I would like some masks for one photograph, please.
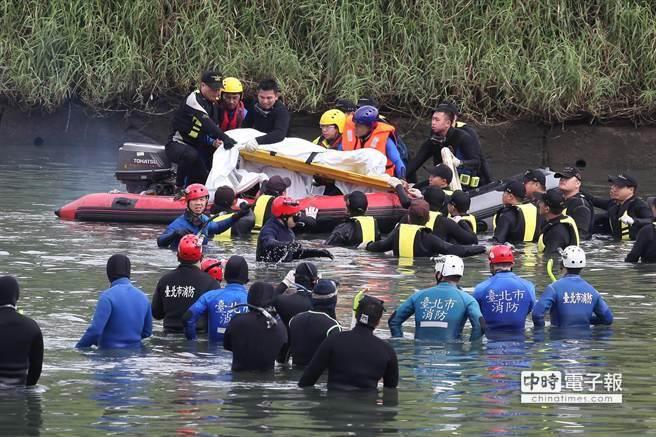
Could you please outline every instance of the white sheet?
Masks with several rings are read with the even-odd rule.
[[[250,162],[241,159],[239,155],[239,146],[248,140],[263,135],[259,131],[252,129],[237,129],[225,132],[239,143],[230,150],[226,150],[221,147],[214,152],[212,169],[207,180],[206,185],[212,196],[217,187],[228,185],[232,187],[237,193],[243,192],[275,175],[289,177],[292,182],[291,186],[288,190],[288,195],[294,198],[301,198],[316,194],[321,194],[322,190],[312,186],[312,176]],[[285,156],[305,160],[314,152],[318,153],[313,162],[324,164],[340,169],[370,176],[378,176],[386,179],[390,177],[385,173],[386,156],[374,149],[361,149],[353,151],[344,152],[326,149],[301,138],[290,137],[278,143],[259,146],[263,150],[272,151]],[[372,188],[336,181],[336,185],[342,192],[347,193],[357,190],[368,192],[377,191]]]

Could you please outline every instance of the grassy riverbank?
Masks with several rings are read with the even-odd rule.
[[[54,109],[73,97],[97,108],[127,107],[148,108],[153,97],[184,93],[206,66],[217,66],[225,73],[247,79],[251,87],[261,76],[272,75],[280,80],[287,103],[295,110],[323,110],[334,98],[373,95],[389,107],[420,116],[442,96],[457,96],[465,112],[478,119],[501,118],[527,118],[554,121],[568,119],[583,113],[605,118],[652,118],[656,113],[656,11],[649,1],[626,0],[568,1],[523,1],[497,0],[486,2],[445,0],[441,2],[414,0],[272,0],[238,1],[172,0],[166,1],[34,0],[21,2],[3,1],[0,6],[0,94],[15,105]]]

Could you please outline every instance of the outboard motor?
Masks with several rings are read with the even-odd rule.
[[[155,144],[137,143],[125,143],[119,149],[118,167],[115,175],[118,180],[126,185],[128,193],[142,193],[164,195],[174,194],[175,188],[175,170],[166,155],[164,146]]]

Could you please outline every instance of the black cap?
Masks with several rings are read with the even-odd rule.
[[[495,190],[509,193],[522,200],[526,195],[524,184],[516,180],[512,180],[507,182],[500,187]]]
[[[245,259],[242,256],[234,255],[229,258],[226,264],[224,270],[224,278],[227,283],[231,283],[246,284],[249,280],[249,272],[248,265]]]
[[[366,196],[363,192],[359,191],[353,191],[353,192],[345,196],[345,201],[348,201],[348,205],[347,208],[351,214],[356,215],[364,214],[366,212],[368,205],[368,200]]]
[[[439,164],[427,170],[431,176],[441,177],[447,181],[447,183],[451,183],[453,176],[453,172],[449,167],[444,164]]]
[[[275,297],[275,291],[272,285],[268,283],[259,281],[252,284],[249,289],[247,297],[247,303],[256,307],[263,308],[272,307],[274,303]]]
[[[204,72],[201,78],[201,81],[214,90],[217,90],[221,88],[223,84],[223,79],[221,73],[211,70],[209,70]]]
[[[0,305],[16,305],[19,297],[19,285],[17,281],[14,277],[10,276],[2,276],[0,279]],[[10,335],[8,332],[3,335]]]
[[[452,193],[448,202],[452,204],[458,211],[463,212],[467,212],[470,207],[470,203],[471,203],[469,195],[465,192],[461,190],[457,190]]]
[[[131,263],[128,257],[122,254],[115,254],[110,257],[107,262],[106,268],[108,280],[111,282],[121,278],[129,278],[131,273]]]
[[[633,187],[637,188],[638,184],[635,178],[627,174],[620,174],[616,176],[608,176],[608,180],[611,184],[620,186],[621,187]]]
[[[218,208],[214,208],[212,209],[223,210],[231,208],[235,198],[235,192],[231,187],[227,186],[221,186],[216,189],[214,199],[214,206]]]
[[[556,178],[563,178],[568,179],[574,177],[581,181],[582,177],[581,173],[577,168],[573,167],[565,167],[564,169],[560,171],[555,173],[554,176]]]
[[[352,101],[348,99],[337,99],[334,106],[338,109],[346,113],[353,112],[354,112],[358,109],[357,108],[356,104]]]
[[[265,187],[263,191],[271,195],[281,195],[287,188],[291,186],[291,182],[290,178],[286,177],[282,177],[278,175],[273,175],[270,179],[264,183]]]
[[[372,106],[378,109],[379,108],[378,103],[375,98],[374,98],[370,96],[368,97],[363,97],[358,99],[357,104],[357,108],[359,108],[363,106]]]
[[[375,327],[375,326],[381,318],[385,310],[384,305],[384,301],[369,295],[364,295],[359,301],[356,313],[356,320],[358,324],[360,324],[371,327]]]
[[[531,181],[537,182],[546,187],[546,179],[545,174],[541,170],[535,169],[533,170],[528,170],[524,173],[523,180],[524,183]]]
[[[556,212],[561,212],[565,207],[564,203],[565,201],[564,196],[561,190],[557,188],[553,188],[544,193],[535,193],[534,195],[537,200],[544,203],[548,207]]]
[[[310,262],[302,262],[297,265],[295,272],[295,280],[298,282],[304,279],[308,282],[313,282],[317,280],[319,276],[318,271],[316,265]]]
[[[428,186],[423,194],[425,199],[428,203],[431,210],[435,211],[439,211],[443,208],[446,198],[444,191],[440,187],[436,186]]]

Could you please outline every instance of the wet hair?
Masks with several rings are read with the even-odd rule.
[[[278,84],[275,80],[271,78],[267,78],[259,82],[257,89],[259,91],[273,91],[277,93],[279,92],[279,88]]]
[[[439,106],[435,108],[434,112],[444,113],[452,123],[455,119],[456,114],[449,108],[445,107],[442,107],[438,105]]]
[[[430,206],[430,211],[441,211],[444,206],[446,198],[444,191],[440,187],[434,186],[428,186],[424,193],[424,198]]]

